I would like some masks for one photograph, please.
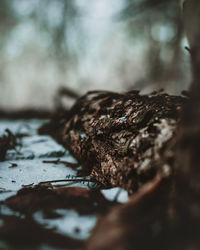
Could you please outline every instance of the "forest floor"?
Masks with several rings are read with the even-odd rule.
[[[37,134],[37,129],[47,120],[31,119],[29,120],[0,120],[0,138],[5,139],[0,141],[1,151],[3,147],[7,147],[5,155],[1,155],[0,170],[0,249],[80,249],[84,248],[85,241],[96,224],[99,215],[107,213],[110,208],[128,200],[127,192],[119,188],[115,188],[103,190],[99,188],[98,183],[90,182],[88,178],[81,179],[77,177],[77,169],[75,171],[76,161],[65,148],[55,142],[51,137]],[[9,143],[3,144],[6,138]]]

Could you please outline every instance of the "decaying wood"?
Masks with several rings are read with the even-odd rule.
[[[161,93],[157,93],[147,96],[141,96],[135,92],[119,95],[112,93],[105,93],[93,92],[79,99],[67,117],[58,123],[52,123],[46,126],[55,138],[71,151],[91,176],[104,184],[113,186],[118,185],[127,189],[130,193],[139,190],[130,197],[130,202],[112,209],[108,215],[100,219],[86,245],[89,250],[95,249],[99,250],[104,249],[132,249],[141,250],[148,249],[161,250],[177,250],[199,249],[200,211],[200,159],[199,155],[200,141],[200,100],[197,93],[192,92],[191,99],[171,96]],[[171,178],[163,178],[169,174]],[[132,146],[133,141],[137,142]],[[45,126],[41,130],[45,131]],[[127,101],[129,105],[125,106]],[[110,101],[114,98],[114,102]]]
[[[179,122],[179,116],[182,106],[186,101],[185,97],[171,96],[161,92],[153,93],[149,95],[140,95],[137,90],[121,94],[110,92],[96,92],[89,92],[89,93],[77,100],[70,112],[66,113],[62,119],[58,121],[54,121],[44,126],[40,129],[40,133],[50,133],[55,139],[66,147],[75,157],[82,166],[85,174],[88,174],[106,187],[115,186],[119,186],[127,190],[131,193],[135,191],[143,184],[154,178],[157,172],[161,172],[165,175],[170,175],[173,158],[173,152],[169,149],[163,158],[162,153],[175,135],[177,123]]]
[[[183,112],[177,133],[172,142],[174,154],[174,170],[170,178],[164,178],[159,174],[135,194],[131,196],[129,202],[112,210],[108,215],[100,220],[87,244],[87,250],[97,249],[95,250],[124,249],[129,250],[133,249],[140,250],[150,249],[159,250],[179,250],[199,249],[200,243],[199,235],[200,225],[200,155],[199,151],[200,147],[200,99],[192,98],[183,109]],[[101,241],[102,237],[105,240]]]
[[[183,112],[176,136],[174,137],[170,146],[173,145],[174,157],[174,170],[172,175],[168,179],[159,174],[135,194],[131,196],[129,202],[114,209],[105,217],[100,220],[87,243],[87,250],[97,249],[95,250],[124,249],[129,250],[133,249],[140,250],[150,249],[159,250],[179,250],[199,249],[200,243],[199,235],[200,225],[200,153],[200,100],[193,97],[184,108]]]

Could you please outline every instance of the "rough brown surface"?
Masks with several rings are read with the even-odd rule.
[[[130,193],[137,190],[140,186],[153,178],[158,171],[163,172],[165,176],[170,174],[173,158],[173,153],[169,149],[165,154],[166,157],[161,156],[167,145],[175,135],[176,131],[176,126],[178,121],[181,108],[186,99],[182,97],[172,96],[161,92],[153,93],[149,95],[140,95],[137,91],[133,91],[123,94],[119,94],[111,92],[98,92],[90,92],[78,100],[69,113],[65,114],[64,118],[57,122],[54,121],[40,129],[40,133],[48,133],[52,134],[54,138],[65,146],[72,153],[82,166],[86,174],[97,180],[107,187],[112,186],[119,186],[127,189]]]
[[[200,246],[199,232],[200,228],[200,187],[199,183],[200,177],[200,156],[199,152],[200,146],[200,140],[199,99],[194,98],[184,107],[181,122],[179,125],[177,134],[172,141],[174,152],[174,163],[173,161],[174,170],[170,178],[163,178],[163,176],[158,174],[154,179],[144,186],[135,194],[131,196],[129,202],[112,210],[107,216],[100,220],[87,244],[87,250],[95,249],[98,250],[102,249],[106,250],[111,249],[124,249],[129,250],[133,249],[140,250],[152,249],[157,250],[198,250]],[[105,240],[101,241],[102,237]]]
[[[146,96],[142,96],[135,92],[126,93],[122,95],[105,92],[92,92],[79,99],[71,111],[60,123],[52,123],[42,128],[43,132],[47,130],[74,155],[91,176],[107,186],[120,186],[126,189],[131,193],[137,191],[130,198],[128,203],[114,208],[104,217],[100,219],[86,245],[88,250],[130,249],[143,250],[148,249],[179,250],[198,250],[200,245],[199,237],[200,221],[200,187],[199,183],[200,175],[200,162],[199,151],[200,145],[199,96],[198,92],[192,92],[189,101],[182,97],[171,96],[161,93],[156,93]]]

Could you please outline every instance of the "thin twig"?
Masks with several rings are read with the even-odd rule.
[[[54,183],[63,182],[90,182],[97,183],[97,181],[92,179],[88,179],[80,178],[81,179],[76,178],[78,179],[73,179],[69,180],[71,179],[65,179],[55,180],[40,182],[39,185],[42,184],[46,184],[56,182]]]
[[[69,167],[74,168],[76,168],[80,165],[76,163],[66,162],[68,161],[62,161],[59,159],[56,160],[51,160],[53,161],[48,160],[44,160],[43,163],[47,163],[58,164],[63,164]]]

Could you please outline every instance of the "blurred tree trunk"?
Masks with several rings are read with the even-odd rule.
[[[200,3],[199,1],[191,0],[187,0],[184,2],[183,9],[183,20],[185,29],[189,44],[190,48],[189,49],[191,56],[191,60],[193,76],[193,82],[192,89],[194,90],[193,92],[195,95],[195,91],[199,96],[200,84],[199,80],[200,78],[200,31],[199,27],[200,23]]]

